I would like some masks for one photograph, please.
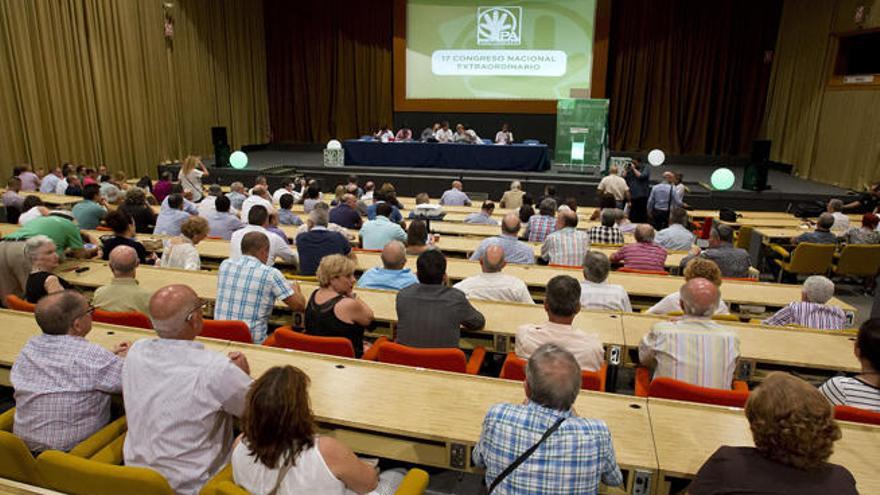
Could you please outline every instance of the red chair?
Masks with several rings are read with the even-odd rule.
[[[652,397],[734,407],[743,407],[749,395],[748,385],[745,381],[733,380],[733,390],[727,390],[702,387],[669,378],[661,377],[650,380],[650,370],[639,366],[636,371],[635,396]]]
[[[880,413],[850,406],[838,405],[835,408],[834,417],[838,420],[880,425]]]
[[[706,217],[702,223],[700,228],[700,232],[698,233],[697,237],[701,239],[709,239],[710,237],[712,227],[713,223],[713,219],[710,217]]]
[[[247,324],[241,321],[233,320],[204,320],[202,332],[200,334],[201,337],[205,337],[239,342],[251,344],[253,341]]]
[[[105,231],[112,232],[112,228],[102,225],[98,225],[95,230],[100,231]]]
[[[356,252],[373,253],[381,253],[383,249],[367,249],[358,247],[354,247],[353,249],[352,247],[352,251]]]
[[[93,321],[103,323],[146,329],[152,329],[152,324],[149,318],[142,313],[136,311],[124,312],[112,312],[96,309],[93,315]]]
[[[29,312],[34,313],[35,305],[13,294],[8,294],[6,297],[6,304],[7,308],[13,310]]]
[[[504,362],[500,374],[498,378],[521,381],[525,380],[525,368],[527,363],[526,359],[519,358],[514,352],[509,352]],[[607,372],[607,363],[603,362],[601,369],[598,371],[582,371],[582,383],[581,388],[585,390],[591,390],[604,392]]]
[[[584,268],[581,266],[566,265],[556,264],[548,264],[549,267],[565,269],[572,269],[581,270]]]
[[[656,275],[669,276],[670,274],[664,270],[644,270],[640,269],[628,268],[624,266],[624,267],[618,269],[617,271],[621,273],[628,273],[645,274]]]
[[[349,358],[355,358],[355,353],[351,341],[343,337],[334,337],[314,336],[295,331],[289,326],[285,326],[277,328],[271,337],[265,341],[263,345],[290,349]],[[375,360],[380,346],[387,342],[387,337],[382,336],[364,353],[362,360]]]
[[[378,353],[378,361],[394,364],[476,375],[479,371],[485,357],[486,352],[483,347],[476,347],[471,356],[470,360],[466,360],[464,352],[459,349],[449,348],[432,348],[428,349],[411,347],[396,343],[388,342],[379,346]]]

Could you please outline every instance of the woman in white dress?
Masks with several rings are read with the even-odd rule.
[[[187,270],[200,270],[200,257],[196,245],[207,237],[210,230],[208,222],[205,218],[198,216],[191,216],[181,226],[181,235],[170,238],[164,242],[162,257],[155,265],[167,268],[175,268]]]
[[[192,191],[192,202],[199,202],[204,196],[202,182],[202,177],[207,177],[209,173],[201,160],[200,156],[189,155],[184,161],[178,176],[179,181],[185,191]]]

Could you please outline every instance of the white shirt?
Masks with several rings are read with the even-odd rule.
[[[680,292],[675,292],[666,296],[653,306],[647,310],[647,313],[653,314],[664,315],[674,312],[681,312],[682,310],[680,303]],[[730,314],[729,308],[723,300],[719,300],[719,304],[714,314],[717,315],[723,315]]]
[[[230,242],[230,259],[235,259],[241,256],[241,242],[244,236],[250,232],[262,232],[267,236],[270,242],[269,257],[267,263],[268,266],[273,266],[275,262],[276,257],[280,257],[285,261],[294,264],[297,260],[296,254],[292,251],[289,245],[279,236],[268,231],[261,226],[252,225],[248,225],[233,232]]]
[[[225,355],[205,350],[203,344],[187,340],[145,339],[134,342],[124,362],[122,378],[128,429],[124,447],[125,465],[153,468],[163,475],[178,495],[196,495],[202,486],[223,467],[228,460],[233,439],[232,417],[240,417],[245,409],[245,397],[252,380]]]
[[[270,214],[275,211],[275,210],[271,202],[257,195],[250,195],[242,203],[240,219],[246,223],[250,221],[248,217],[250,209],[255,205],[261,205],[265,207]]]
[[[838,235],[845,233],[849,229],[850,225],[850,221],[849,217],[845,214],[840,212],[835,212],[831,214],[834,218],[834,222],[831,228],[832,232]]]
[[[625,200],[626,194],[629,189],[625,179],[617,175],[609,175],[603,178],[602,178],[598,186],[598,190],[604,193],[613,195],[618,202]]]
[[[571,352],[574,356],[583,370],[590,371],[598,371],[604,361],[604,349],[598,334],[584,332],[571,326],[554,323],[548,321],[539,325],[531,324],[526,324],[519,327],[516,332],[515,351],[518,356],[527,360],[542,344],[553,343]]]
[[[454,134],[451,129],[442,130],[444,129],[438,129],[435,134],[435,138],[439,142],[450,142],[453,140]]]
[[[19,216],[18,225],[24,225],[31,220],[43,216],[39,206],[36,206],[23,213]]]
[[[298,202],[301,198],[301,195],[295,191],[289,190],[283,187],[275,190],[272,197],[274,204],[280,204],[281,197],[285,194],[289,194],[293,197],[294,203]]]
[[[590,281],[581,281],[581,303],[582,309],[603,310],[632,312],[631,304],[625,289],[623,286],[605,282],[596,284]]]
[[[670,251],[685,251],[691,248],[695,241],[695,236],[690,231],[680,224],[673,224],[668,227],[659,231],[655,236],[654,242],[660,245]]]
[[[198,250],[189,239],[182,236],[176,238],[164,241],[163,252],[160,260],[155,265],[167,268],[175,268],[187,270],[200,270],[200,258]]]
[[[64,178],[60,180],[59,180],[55,188],[54,192],[55,194],[64,195],[69,185],[67,180],[68,179]]]
[[[498,272],[496,273],[484,273],[466,278],[452,287],[464,292],[469,299],[477,299],[535,304],[525,283],[521,279]]]

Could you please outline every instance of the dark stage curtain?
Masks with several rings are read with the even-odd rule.
[[[657,147],[674,154],[741,154],[747,152],[760,127],[771,70],[771,60],[765,57],[765,51],[773,50],[781,13],[782,0],[615,0],[612,6],[608,85],[611,102],[610,115],[611,147],[616,150],[647,150]]]
[[[328,140],[356,137],[392,120],[392,0],[361,2],[330,0],[315,2],[294,2],[278,0],[264,0],[264,7],[270,119],[274,142],[324,143]]]

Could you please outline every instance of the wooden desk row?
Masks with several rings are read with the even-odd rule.
[[[505,380],[413,368],[200,338],[208,350],[224,353],[237,350],[245,353],[255,378],[273,366],[290,364],[298,367],[311,377],[310,397],[315,415],[327,433],[340,439],[358,453],[394,459],[405,462],[464,471],[474,471],[470,454],[479,437],[483,417],[491,405],[501,402],[520,403],[524,398],[522,384]],[[666,493],[670,478],[690,478],[716,449],[723,445],[752,445],[748,426],[742,410],[656,399],[644,399],[605,393],[581,391],[573,407],[581,416],[603,419],[611,432],[618,462],[625,473],[626,493]],[[854,475],[863,494],[873,491],[880,482],[880,471],[871,467],[874,459],[880,458],[880,427],[842,422],[843,438],[836,443],[831,461],[846,466]],[[0,322],[8,329],[1,338],[0,365],[8,369],[27,340],[39,332],[32,315],[0,310]],[[95,323],[87,339],[108,348],[120,342],[154,337],[154,332]]]

